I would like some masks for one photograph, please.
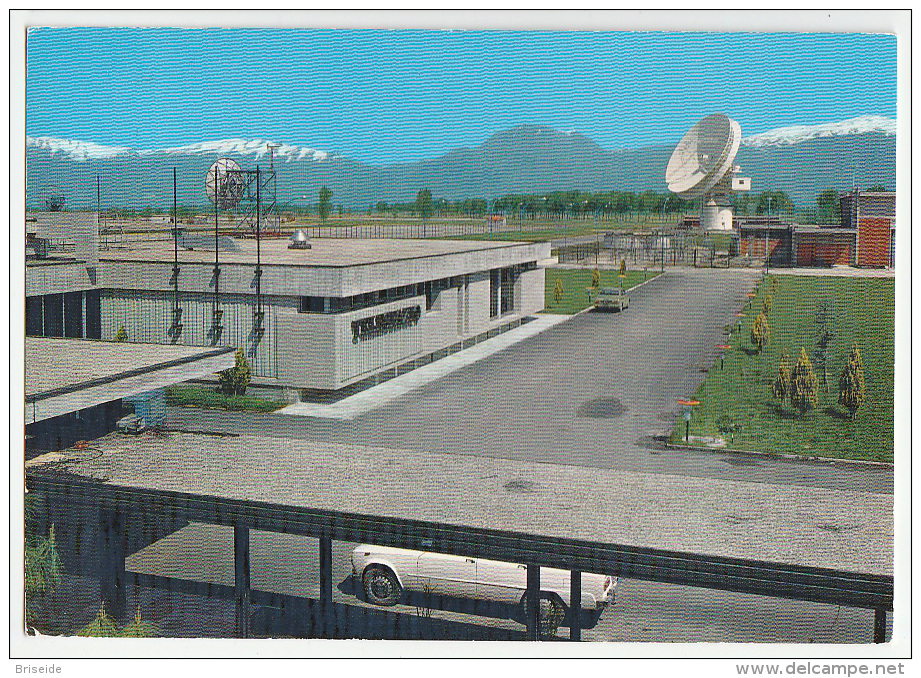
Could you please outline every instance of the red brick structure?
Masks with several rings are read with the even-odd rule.
[[[895,193],[886,191],[860,191],[856,189],[851,192],[842,194],[840,198],[842,228],[856,229],[856,264],[862,267],[883,268],[894,267],[895,220]]]
[[[795,266],[818,267],[828,267],[838,265],[854,265],[854,254],[855,232],[851,229],[845,229],[834,227],[820,227],[798,226],[795,231]]]

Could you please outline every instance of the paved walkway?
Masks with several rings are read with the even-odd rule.
[[[771,268],[770,273],[776,275],[821,276],[846,277],[872,277],[895,278],[895,269],[879,269],[850,267],[840,266],[842,267],[820,268],[797,267],[795,268]]]
[[[567,319],[569,315],[540,315],[526,324],[402,375],[333,403],[297,403],[281,409],[278,413],[299,416],[345,420],[349,420],[382,406],[399,397],[502,350],[506,349]]]

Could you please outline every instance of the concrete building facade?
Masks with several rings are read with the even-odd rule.
[[[179,250],[175,268],[172,240],[127,249],[101,252],[99,278],[102,339],[113,339],[123,327],[129,341],[207,346],[237,346],[244,349],[257,382],[298,390],[335,391],[411,361],[437,357],[444,349],[479,336],[510,328],[544,307],[544,271],[536,263],[550,255],[548,243],[501,243],[477,241],[359,240],[316,239],[310,249],[289,249],[287,240],[266,240],[258,247],[261,275],[257,275],[257,244],[253,240],[232,241],[230,249],[217,252],[196,248]],[[261,297],[255,294],[258,278]]]

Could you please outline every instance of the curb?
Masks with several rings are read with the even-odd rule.
[[[798,461],[803,461],[823,463],[831,465],[841,464],[862,467],[872,467],[894,469],[893,463],[864,460],[858,460],[789,454],[744,450],[729,448],[715,448],[669,443],[665,443],[666,448],[678,450],[682,449],[687,450],[732,454],[740,456],[749,456]]]

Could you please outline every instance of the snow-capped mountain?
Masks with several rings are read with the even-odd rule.
[[[896,120],[882,116],[866,115],[838,122],[814,125],[798,125],[778,128],[743,138],[742,145],[756,147],[760,146],[794,144],[817,138],[872,133],[879,133],[887,135],[896,135]]]
[[[48,151],[52,156],[59,155],[78,161],[102,160],[131,155],[146,156],[177,154],[218,156],[223,155],[250,156],[258,159],[268,156],[273,146],[275,159],[282,162],[292,162],[304,160],[326,161],[334,155],[326,151],[288,144],[283,144],[261,139],[231,139],[199,142],[194,144],[158,149],[134,149],[118,146],[108,146],[94,143],[49,137],[27,137],[26,142],[27,147],[39,148]]]
[[[492,198],[514,193],[538,193],[566,190],[605,191],[665,191],[664,171],[679,136],[669,142],[645,148],[607,150],[580,132],[562,132],[542,125],[522,125],[497,133],[474,147],[458,148],[434,159],[377,166],[333,153],[292,144],[278,144],[274,158],[279,204],[315,202],[320,187],[332,189],[334,204],[363,209],[378,202],[412,202],[420,189],[428,187],[436,198]],[[172,204],[172,169],[177,171],[179,204],[205,205],[204,178],[211,163],[223,156],[234,158],[245,168],[268,167],[270,141],[231,139],[153,150],[139,150],[45,137],[29,137],[26,150],[27,204],[39,206],[52,188],[65,196],[69,208],[92,208],[96,202],[96,177],[101,178],[101,204],[140,208]],[[798,206],[812,205],[821,190],[877,185],[895,186],[895,121],[879,116],[866,116],[828,125],[785,127],[745,138],[736,160],[745,175],[752,177],[752,191],[784,190]]]
[[[290,162],[306,159],[320,161],[328,160],[333,154],[328,152],[305,147],[259,139],[248,140],[242,139],[226,139],[228,140],[208,141],[187,145],[160,149],[153,151],[139,151],[140,154],[170,153],[187,154],[229,155],[252,156],[258,159],[270,155],[270,149],[274,146],[274,158],[281,161]]]
[[[126,155],[130,153],[130,149],[125,147],[100,145],[96,143],[50,137],[26,137],[26,148],[41,149],[48,152],[52,155],[62,155],[77,161],[82,161],[108,159],[121,155]]]

